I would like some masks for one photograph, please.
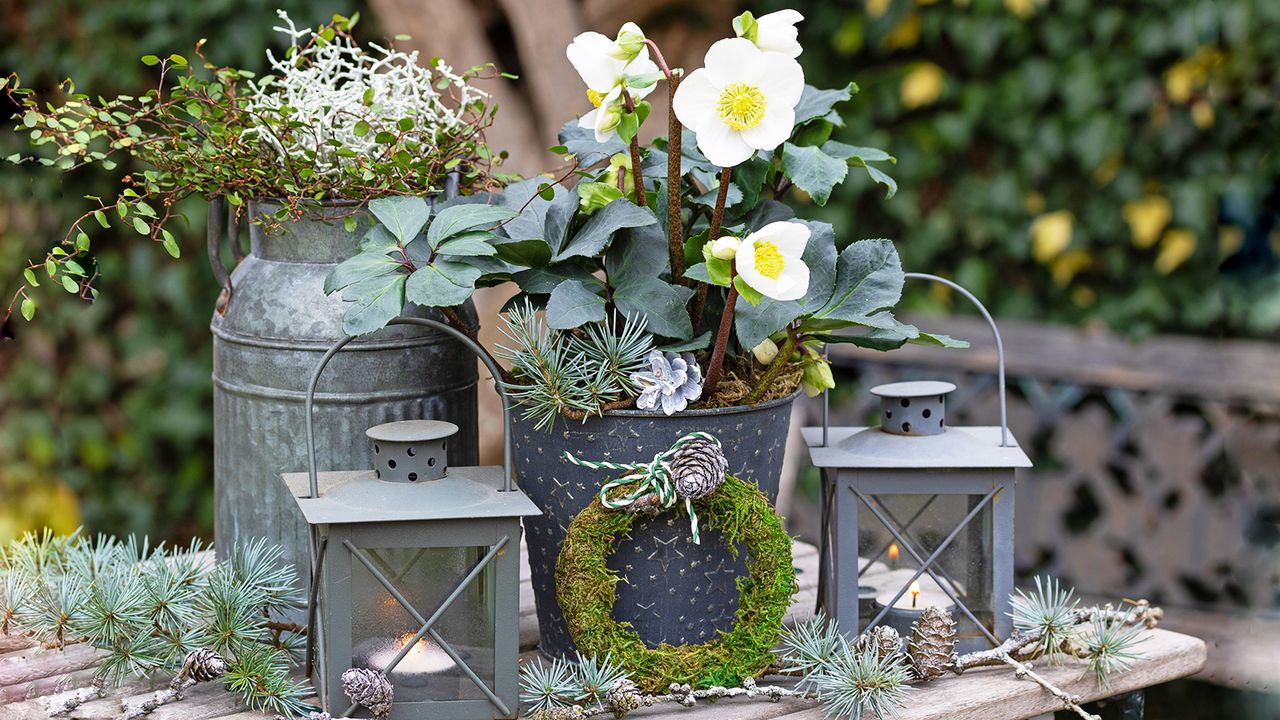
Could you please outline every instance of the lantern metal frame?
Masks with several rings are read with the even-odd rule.
[[[482,693],[485,699],[429,700],[395,703],[390,720],[419,716],[424,707],[439,720],[470,720],[517,717],[518,703],[519,544],[522,530],[520,518],[541,512],[515,485],[510,422],[510,400],[500,384],[501,369],[476,341],[448,325],[428,318],[399,317],[387,324],[424,326],[452,335],[478,356],[492,374],[504,409],[504,463],[499,481],[495,467],[450,467],[445,479],[424,481],[415,491],[454,479],[468,488],[489,491],[481,502],[468,501],[466,515],[451,512],[446,502],[424,509],[389,506],[372,511],[365,507],[353,507],[322,492],[372,476],[372,471],[317,472],[312,406],[320,377],[332,358],[357,336],[349,335],[331,345],[312,373],[305,400],[308,473],[289,473],[282,477],[293,493],[309,527],[311,588],[307,606],[308,634],[305,665],[309,677],[314,673],[324,711],[346,708],[342,716],[351,716],[358,707],[340,702],[342,668],[335,661],[351,652],[353,606],[351,572],[356,563],[365,568],[420,628],[380,672],[386,677],[418,642],[429,636]],[[364,551],[376,547],[381,549],[488,548],[484,555],[428,615],[413,606]],[[493,601],[493,687],[488,685],[434,626],[470,585],[489,568],[494,567]],[[377,480],[387,488],[388,497],[404,496],[403,484]],[[435,485],[448,498],[453,488]]]
[[[927,574],[993,647],[1011,632],[1009,597],[1013,590],[1014,512],[1016,468],[1032,465],[1008,430],[1004,350],[999,330],[987,309],[972,293],[950,280],[931,274],[905,273],[905,277],[945,284],[973,303],[992,331],[996,347],[1000,418],[1000,427],[964,427],[964,431],[987,446],[980,458],[958,453],[875,460],[852,458],[834,445],[864,428],[830,428],[829,396],[824,391],[821,428],[805,428],[803,432],[813,464],[822,470],[821,544],[817,607],[835,617],[843,632],[851,636],[880,624],[914,581]],[[977,618],[938,561],[981,513],[990,509],[989,567],[983,568],[991,577],[992,629]],[[915,572],[868,622],[867,628],[860,628],[859,580],[894,542],[919,565]],[[969,496],[969,509],[960,522],[927,554],[918,549],[909,536],[910,527],[927,512],[938,496]],[[861,566],[858,529],[860,504],[888,531],[892,539]],[[932,495],[903,522],[879,499],[880,495]],[[946,478],[940,481],[936,474],[945,470]]]

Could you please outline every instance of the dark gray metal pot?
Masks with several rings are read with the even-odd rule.
[[[772,501],[776,501],[794,396],[753,406],[689,411],[669,417],[639,410],[614,411],[581,423],[558,420],[553,432],[542,431],[517,416],[512,423],[517,483],[543,511],[543,516],[525,518],[526,536],[541,637],[540,651],[553,658],[571,657],[575,651],[556,598],[555,566],[569,523],[595,497],[602,483],[614,476],[605,471],[594,471],[562,461],[564,450],[586,459],[620,462],[649,461],[683,435],[696,430],[711,433],[721,440],[731,474],[756,482]],[[746,575],[745,552],[734,561],[721,534],[701,526],[701,545],[692,544],[687,514],[672,510],[651,518],[637,518],[630,535],[618,539],[609,566],[621,574],[614,611],[615,620],[629,622],[648,645],[703,643],[731,628],[737,607],[736,579]]]
[[[279,477],[282,473],[306,470],[303,405],[310,375],[325,350],[344,335],[341,318],[346,309],[339,295],[325,296],[322,282],[335,264],[355,254],[370,221],[362,211],[355,231],[345,232],[341,219],[352,206],[332,202],[315,208],[316,219],[289,220],[269,234],[258,224],[250,224],[251,252],[241,260],[224,285],[224,293],[210,325],[214,340],[215,500],[215,539],[220,557],[242,539],[264,537],[284,548],[287,561],[306,567],[307,530]],[[425,328],[397,326],[354,341],[333,360],[316,396],[315,427],[319,466],[353,470],[373,467],[369,446],[361,439],[366,428],[393,420],[424,418],[448,420],[461,428],[448,451],[451,466],[478,465],[476,398],[477,371],[473,355],[453,339]],[[214,251],[221,232],[217,203],[211,208],[210,239]],[[279,207],[265,201],[249,205],[250,216]],[[468,304],[461,314],[475,325],[475,309]],[[441,319],[416,307],[409,314]]]

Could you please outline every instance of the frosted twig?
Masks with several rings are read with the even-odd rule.
[[[1007,654],[1001,653],[1001,660],[1014,669],[1015,676],[1020,679],[1026,678],[1031,680],[1062,701],[1065,708],[1074,712],[1085,720],[1102,720],[1099,716],[1087,712],[1080,705],[1082,698],[1070,694],[1058,687],[1048,680],[1034,671],[1030,663],[1023,663],[1015,660]]]
[[[123,713],[119,716],[120,720],[132,720],[147,715],[163,705],[183,699],[182,690],[196,683],[195,680],[188,679],[179,681],[176,677],[168,688],[156,692],[146,699],[139,702],[125,702]]]
[[[45,699],[46,712],[51,717],[68,713],[85,703],[102,697],[104,693],[104,686],[101,680],[95,679],[89,686],[53,695]]]

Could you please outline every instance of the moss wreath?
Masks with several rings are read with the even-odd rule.
[[[698,645],[647,647],[629,623],[615,621],[612,616],[619,576],[605,565],[617,537],[629,530],[637,514],[603,508],[598,497],[575,517],[569,527],[556,567],[558,601],[573,639],[581,652],[602,657],[608,653],[627,670],[642,691],[648,693],[665,692],[670,683],[681,682],[695,687],[736,686],[745,678],[761,675],[773,662],[772,649],[780,635],[782,620],[798,587],[792,563],[792,543],[775,511],[759,488],[730,475],[713,494],[693,502],[699,516],[724,534],[731,552],[736,558],[740,541],[748,553],[748,577],[738,579],[739,603],[732,630],[717,639]]]

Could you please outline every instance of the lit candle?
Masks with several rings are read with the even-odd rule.
[[[425,638],[417,641],[413,646],[387,675],[393,684],[402,684],[408,686],[424,686],[430,676],[442,674],[456,667],[455,661],[442,649],[434,643],[429,643]],[[357,657],[363,655],[367,666],[372,669],[382,671],[386,669],[406,645],[413,640],[414,635],[406,633],[398,638],[374,639],[360,644],[365,653],[356,652]]]
[[[876,597],[871,613],[872,618],[881,613],[892,600],[892,605],[885,612],[881,623],[894,628],[904,637],[910,636],[912,624],[930,607],[940,607],[954,613],[956,608],[953,602],[940,585],[929,576],[923,576],[910,581],[906,591],[894,601],[894,597],[912,572],[894,583]]]
[[[900,554],[898,544],[894,543],[888,547],[888,559],[891,566],[896,567]]]

